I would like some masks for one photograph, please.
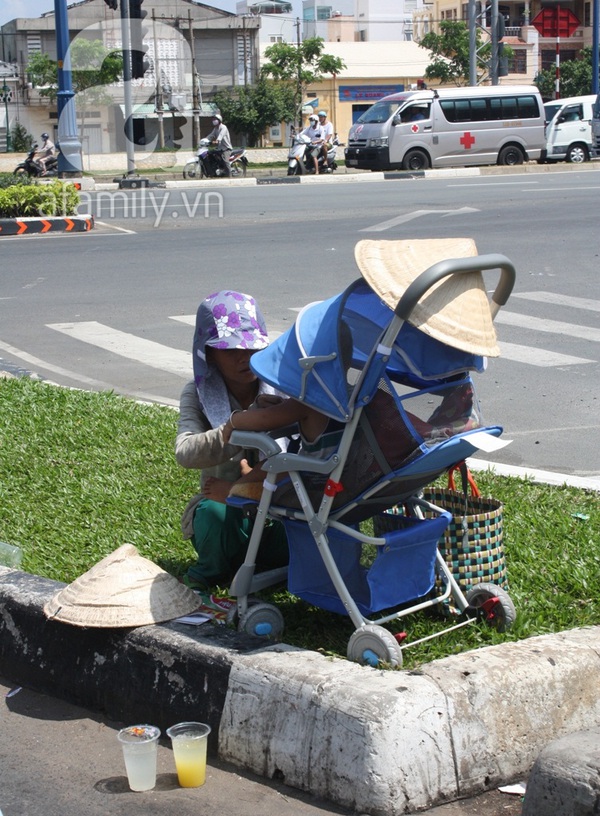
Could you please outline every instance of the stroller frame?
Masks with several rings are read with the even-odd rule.
[[[253,602],[250,597],[254,593],[284,581],[289,574],[288,567],[255,573],[256,559],[264,526],[268,518],[283,521],[289,534],[296,524],[309,531],[329,581],[338,597],[322,606],[348,615],[356,629],[348,644],[348,658],[362,663],[402,665],[402,649],[444,633],[440,632],[409,643],[401,643],[382,625],[417,611],[443,604],[450,599],[464,619],[443,631],[450,631],[484,617],[499,629],[509,625],[515,617],[512,602],[505,591],[492,584],[479,584],[465,594],[452,574],[438,548],[438,540],[451,519],[450,514],[423,499],[421,490],[437,477],[475,452],[478,446],[468,440],[474,431],[466,430],[435,444],[432,464],[422,469],[428,453],[421,455],[401,469],[384,474],[358,498],[335,508],[335,498],[341,487],[342,474],[349,458],[365,406],[354,402],[372,366],[384,373],[399,333],[416,305],[430,288],[446,277],[477,271],[499,269],[501,274],[490,303],[492,319],[508,299],[515,281],[515,268],[504,255],[492,254],[469,258],[451,259],[434,264],[418,276],[401,297],[388,325],[360,371],[351,400],[351,407],[337,451],[326,460],[284,451],[270,435],[265,433],[233,431],[231,444],[259,450],[265,458],[261,466],[266,474],[259,503],[239,498],[228,499],[228,503],[241,508],[255,519],[246,556],[230,587],[230,594],[237,598],[238,629],[249,633],[278,638],[283,630],[283,619],[278,609],[270,604]],[[373,618],[373,611],[354,596],[348,587],[348,578],[353,579],[354,570],[340,566],[340,554],[353,546],[373,545],[378,555],[396,546],[395,533],[370,536],[358,530],[358,522],[397,504],[403,504],[409,511],[408,524],[426,523],[424,514],[438,518],[434,539],[427,544],[428,552],[432,551],[431,577],[428,566],[416,596],[388,605],[402,607]],[[300,507],[282,506],[274,502],[279,478],[287,473]],[[327,478],[317,507],[305,482],[308,474]],[[309,372],[325,359],[321,354],[299,359],[300,366]],[[427,598],[433,585],[434,572],[442,578],[443,593]],[[482,429],[498,437],[502,429],[496,426]],[[411,529],[400,533],[406,542],[411,540]],[[309,591],[308,600],[318,606],[322,604],[314,600]],[[405,572],[412,571],[408,562]]]

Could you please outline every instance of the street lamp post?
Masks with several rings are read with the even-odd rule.
[[[2,88],[4,99],[5,110],[6,132],[6,153],[11,152],[12,148],[11,141],[10,128],[8,106],[8,101],[9,89],[5,82]]]
[[[71,63],[69,49],[69,36],[66,0],[55,0],[56,37],[58,72],[58,84],[59,88],[57,96],[58,130],[58,144],[60,151],[58,157],[58,173],[59,177],[82,176],[81,143],[78,136],[74,93],[72,87]]]

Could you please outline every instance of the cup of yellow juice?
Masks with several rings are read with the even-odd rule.
[[[181,787],[197,787],[205,784],[206,772],[207,739],[211,729],[208,725],[196,722],[184,722],[171,726],[166,732],[172,741],[175,764],[179,783]]]

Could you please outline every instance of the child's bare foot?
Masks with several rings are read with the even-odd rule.
[[[240,474],[241,476],[245,476],[252,472],[253,468],[248,463],[247,459],[242,459],[240,462]]]
[[[214,477],[209,477],[203,486],[203,495],[207,498],[224,504],[234,482]]]

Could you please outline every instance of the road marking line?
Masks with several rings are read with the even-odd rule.
[[[117,231],[127,234],[136,234],[135,230],[131,230],[113,225],[102,221],[97,220],[94,222],[98,225],[104,226]]]
[[[360,232],[380,232],[391,228],[415,219],[424,215],[439,215],[444,217],[477,212],[480,210],[469,207],[463,207],[455,210],[419,210],[393,218],[372,226],[361,229]]]
[[[154,368],[168,372],[186,379],[192,379],[192,352],[171,348],[157,342],[140,338],[134,335],[111,328],[95,321],[88,322],[47,324],[48,328],[58,331],[74,339],[102,348],[107,351]]]
[[[555,305],[565,306],[582,309],[590,311],[600,312],[600,301],[548,292],[538,291],[540,292],[530,292],[512,293],[511,298],[519,298],[527,300]]]
[[[536,349],[532,347],[503,342],[499,342],[500,349],[502,358],[513,361],[541,367],[556,367],[570,365],[593,363],[597,361],[562,354],[542,349]]]
[[[158,403],[177,407],[179,402],[172,399],[143,392],[118,389],[113,385],[52,364],[15,347],[0,341],[0,349],[30,365],[39,375],[39,369],[64,377],[87,387],[98,390],[118,391],[121,395],[131,397],[146,402]]]
[[[538,318],[529,315],[500,311],[495,318],[495,322],[546,333],[559,334],[595,342],[600,342],[600,330],[590,326],[580,325],[560,321]]]

